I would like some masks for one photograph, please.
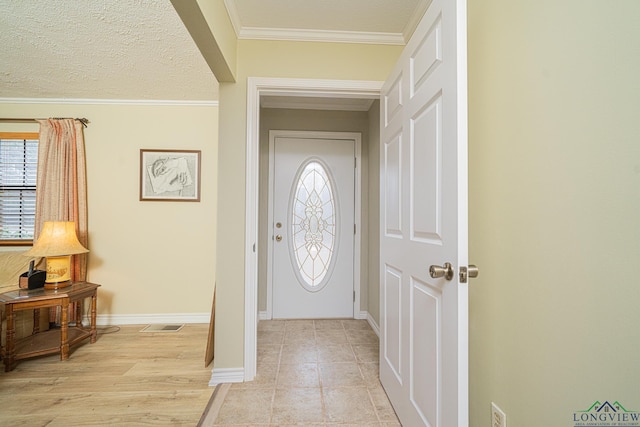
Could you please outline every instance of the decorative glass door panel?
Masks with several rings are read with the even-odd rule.
[[[295,181],[291,198],[291,230],[289,239],[291,255],[296,267],[296,275],[302,286],[311,291],[318,291],[325,286],[330,276],[334,263],[336,248],[337,223],[336,219],[337,211],[336,207],[335,186],[325,166],[317,159],[312,159],[302,165]]]

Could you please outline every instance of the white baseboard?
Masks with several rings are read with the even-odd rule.
[[[238,383],[244,381],[244,368],[214,368],[212,371],[212,375],[209,382],[209,386],[215,386],[222,383]]]
[[[357,319],[362,320],[367,319],[368,315],[368,312],[364,311],[360,311],[359,313],[355,313],[354,315],[354,319]]]
[[[96,315],[96,326],[134,325],[140,325],[166,323],[194,324],[198,323],[209,324],[211,313],[165,313],[163,314],[141,314],[119,315],[112,314]],[[85,317],[85,320],[88,324],[88,318]]]
[[[369,324],[378,337],[379,339],[380,337],[380,330],[378,325],[373,318],[368,312],[366,318]]]

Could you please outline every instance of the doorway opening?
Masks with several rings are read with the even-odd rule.
[[[272,78],[249,78],[247,94],[246,192],[245,233],[245,273],[244,380],[249,381],[254,379],[256,372],[257,348],[257,323],[259,318],[258,289],[259,278],[260,208],[260,164],[261,103],[262,99],[279,100],[287,98],[304,103],[311,99],[329,104],[335,101],[347,102],[358,100],[374,101],[379,99],[382,82],[327,80],[288,79]],[[374,115],[379,118],[379,111]]]

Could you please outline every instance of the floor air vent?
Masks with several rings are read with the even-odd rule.
[[[184,324],[151,324],[142,329],[140,332],[177,332],[184,327]]]

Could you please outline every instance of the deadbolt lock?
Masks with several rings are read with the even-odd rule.
[[[282,240],[282,236],[280,235],[276,235],[275,240],[279,242]]]

